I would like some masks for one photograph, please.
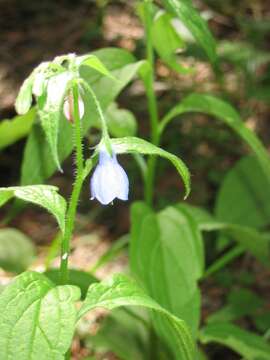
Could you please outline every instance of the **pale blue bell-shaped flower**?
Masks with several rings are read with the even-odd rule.
[[[116,198],[126,201],[128,199],[129,185],[129,181],[126,173],[117,160],[116,155],[113,151],[112,156],[111,156],[105,147],[101,147],[99,154],[99,162],[95,169],[90,182],[91,199],[97,199],[101,204],[106,205],[112,202]]]

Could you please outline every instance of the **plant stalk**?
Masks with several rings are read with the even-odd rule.
[[[79,111],[79,91],[78,84],[74,83],[72,91],[73,95],[73,117],[74,135],[76,154],[75,158],[76,168],[76,175],[70,201],[68,207],[67,213],[65,230],[62,241],[61,256],[60,275],[60,279],[62,284],[67,284],[69,280],[68,273],[68,259],[70,251],[70,243],[73,233],[77,207],[78,202],[84,178],[83,177],[83,162],[84,164],[83,155],[82,137],[81,128],[81,123]]]
[[[151,134],[151,142],[155,145],[159,145],[158,116],[158,112],[157,101],[154,89],[154,54],[152,34],[152,0],[144,0],[144,23],[146,35],[146,56],[149,66],[149,71],[147,75],[147,79],[145,81],[145,85],[148,102],[148,109],[150,118]],[[152,205],[153,199],[153,190],[155,174],[156,164],[156,156],[150,156],[148,162],[147,175],[145,181],[145,201],[150,205]]]
[[[235,245],[235,246],[219,258],[211,265],[206,269],[202,279],[206,278],[222,269],[223,268],[229,263],[233,261],[233,260],[241,255],[245,252],[245,248],[240,245]]]

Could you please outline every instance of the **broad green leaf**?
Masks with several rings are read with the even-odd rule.
[[[38,273],[32,272],[25,272],[17,277],[0,295],[0,358],[12,360],[65,360],[65,354],[70,347],[75,327],[77,312],[75,303],[80,297],[80,292],[77,287],[69,285],[59,286],[55,287],[46,277]]]
[[[29,238],[21,232],[15,229],[11,228],[4,228],[0,230],[0,267],[7,271],[19,273],[25,270],[30,266],[33,261],[35,257],[35,250],[32,242],[30,238]]]
[[[81,295],[82,299],[84,299],[87,293],[87,291],[89,287],[92,283],[99,282],[97,281],[99,280],[89,273],[81,270],[73,269],[69,269],[69,284],[72,285],[77,286],[81,291]],[[51,269],[43,273],[46,277],[50,279],[55,285],[61,285],[60,273],[59,269]]]
[[[176,54],[177,50],[185,48],[185,44],[181,37],[176,31],[172,25],[172,21],[173,17],[169,14],[165,12],[159,12],[154,19],[152,30],[153,45],[158,54],[163,61],[174,70],[184,74],[190,73],[191,69],[186,68],[181,65],[178,60]]]
[[[19,91],[19,93],[16,99],[15,106],[16,111],[19,115],[23,115],[27,113],[29,111],[32,104],[32,90],[34,79],[34,74],[32,73],[23,83]]]
[[[203,272],[203,246],[200,233],[193,219],[186,214],[176,209],[169,207],[157,214],[153,213],[144,203],[137,203],[132,206],[131,221],[132,225],[131,232],[130,258],[132,271],[149,292],[150,296],[154,299],[162,306],[173,314],[186,321],[195,337],[199,323],[200,309],[200,297],[197,285],[197,281]],[[170,344],[171,349],[175,351],[175,344],[172,337],[167,323],[156,314],[153,318],[155,326],[160,336]]]
[[[177,204],[175,207],[182,211],[186,212],[187,213],[195,220],[198,225],[200,230],[205,230],[205,227],[207,227],[207,224],[211,224],[216,221],[215,220],[213,216],[205,209],[200,207],[188,204],[189,203],[184,203]]]
[[[93,52],[100,60],[118,81],[112,80],[111,78],[102,76],[94,70],[83,65],[80,69],[81,76],[90,84],[100,102],[104,112],[108,106],[117,96],[121,91],[135,76],[141,67],[143,62],[136,62],[133,56],[128,52],[121,49],[108,48]],[[51,153],[39,124],[35,124],[28,138],[24,153],[21,174],[21,185],[28,185],[41,183],[53,174],[56,169]],[[73,148],[72,128],[62,114],[60,121],[58,134],[58,152],[60,164],[69,156]],[[85,115],[82,121],[83,128],[83,132],[86,136],[90,127],[97,123],[99,118],[94,104],[92,98],[83,96],[85,104]]]
[[[194,360],[194,344],[188,329],[184,321],[178,318],[163,308],[153,300],[131,279],[123,275],[114,275],[112,280],[109,281],[91,285],[85,300],[79,312],[79,318],[88,312],[99,307],[111,310],[123,306],[138,306],[147,308],[156,312],[163,316],[166,320],[171,330],[171,334],[178,345],[178,360]]]
[[[243,225],[251,227],[260,228],[264,227],[270,223],[270,204],[268,200],[270,197],[270,189],[268,180],[263,171],[260,165],[254,156],[250,156],[241,159],[228,173],[225,177],[218,192],[215,208],[215,216],[221,221]]]
[[[116,103],[112,103],[107,109],[105,116],[110,134],[115,137],[119,137],[132,136],[136,135],[137,129],[137,124],[136,119],[132,112],[128,110],[124,109],[119,109]]]
[[[160,124],[160,132],[162,132],[168,123],[176,116],[189,112],[200,112],[217,117],[220,120],[224,122],[234,130],[250,147],[256,155],[260,164],[268,179],[270,182],[270,159],[267,151],[260,140],[253,131],[247,128],[234,108],[226,102],[214,96],[194,93],[185,98],[177,105],[169,111]]]
[[[269,360],[270,349],[270,345],[261,337],[255,334],[242,329],[232,324],[228,323],[214,323],[206,326],[201,330],[199,338],[201,342],[206,344],[214,342],[226,346],[230,348],[239,354],[244,358],[248,360]]]
[[[176,156],[148,142],[142,139],[135,137],[123,137],[125,138],[113,139],[112,138],[111,142],[116,153],[138,153],[150,155],[157,155],[162,157],[172,162],[172,163],[176,168],[182,179],[185,186],[185,199],[189,195],[190,191],[190,177],[188,169],[182,160]]]
[[[190,312],[190,300],[193,299],[196,304],[198,300],[196,295],[197,287],[196,281],[202,276],[204,265],[202,239],[195,222],[185,213],[171,207],[169,207],[157,214],[155,214],[142,203],[135,203],[132,208],[132,226],[130,255],[132,272],[136,274],[145,285],[153,298],[170,311],[176,315],[184,319],[190,326],[195,334],[198,323],[198,314]],[[176,286],[179,290],[178,295],[173,292]]]
[[[221,231],[237,242],[250,252],[266,265],[270,264],[269,263],[270,249],[269,245],[270,241],[269,235],[266,233],[261,233],[252,227],[244,226],[232,223],[222,221],[209,214],[204,210],[197,208],[193,206],[188,206],[185,204],[181,204],[176,207],[181,209],[185,209],[194,219],[197,223],[201,231]]]
[[[4,188],[0,188],[0,206],[13,197],[38,205],[44,208],[49,212],[55,217],[62,232],[64,232],[65,222],[66,202],[64,198],[58,194],[58,188],[53,186],[41,185],[34,185],[32,186],[12,187]]]
[[[93,55],[87,55],[79,58],[78,58],[77,62],[79,62],[80,66],[89,66],[89,67],[94,69],[103,75],[106,76],[110,77],[114,79],[114,78],[110,72],[99,59],[97,56]]]
[[[99,350],[106,350],[111,351],[115,354],[122,360],[146,360],[148,352],[148,332],[145,327],[139,321],[135,321],[134,317],[129,314],[125,308],[113,310],[109,317],[108,315],[102,324],[100,329],[96,335],[87,337],[86,346],[89,342],[90,347]]]
[[[38,114],[40,118],[43,130],[44,130],[55,163],[60,170],[61,168],[58,156],[58,136],[60,124],[60,117],[63,111],[62,107],[64,100],[68,83],[71,79],[69,72],[63,72],[52,77],[48,81],[46,98],[45,101],[38,101]]]
[[[244,316],[258,314],[258,310],[262,308],[263,304],[263,300],[257,295],[253,292],[247,289],[233,289],[229,295],[225,306],[219,310],[207,317],[207,323],[220,322],[228,322],[236,320]]]
[[[13,119],[8,119],[0,121],[0,150],[14,143],[20,139],[24,137],[30,132],[33,122],[35,118],[36,112],[34,108],[33,108],[24,115],[15,116]]]
[[[175,15],[179,18],[192,34],[196,40],[199,45],[203,48],[209,59],[215,67],[217,59],[216,50],[216,44],[214,39],[211,33],[208,28],[207,24],[203,18],[199,14],[192,5],[191,1],[185,0],[162,0],[162,3]]]

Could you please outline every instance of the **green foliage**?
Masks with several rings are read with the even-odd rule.
[[[247,289],[234,289],[229,295],[227,300],[227,304],[222,308],[216,312],[210,315],[207,319],[207,323],[220,322],[227,322],[236,320],[244,316],[249,315],[257,314],[259,309],[263,306],[263,302],[261,298],[251,291]]]
[[[110,72],[104,64],[102,63],[98,57],[92,54],[88,55],[87,55],[80,57],[78,57],[75,62],[81,66],[88,66],[93,69],[94,69],[101,74],[105,76],[112,77],[110,78],[114,79]]]
[[[64,99],[66,94],[66,90],[68,83],[71,79],[71,75],[67,72],[63,72],[52,77],[48,80],[47,93],[40,97],[38,103],[38,114],[40,118],[42,127],[44,131],[49,145],[51,150],[53,159],[58,169],[61,169],[58,156],[58,139],[60,115],[61,115]]]
[[[147,342],[148,332],[144,325],[138,321],[134,321],[134,317],[128,312],[126,308],[121,308],[113,311],[104,321],[101,328],[96,335],[88,338],[87,341],[88,345],[93,348],[113,351],[121,360],[146,360],[148,351],[147,346]],[[141,314],[141,310],[140,312],[136,309],[138,313],[139,317]]]
[[[206,344],[214,342],[230,348],[247,360],[269,360],[270,347],[266,340],[269,335],[269,313],[265,300],[254,292],[242,287],[250,285],[241,277],[233,287],[223,307],[210,315],[204,322],[205,326],[200,331],[201,295],[198,282],[218,271],[226,275],[222,270],[228,263],[247,251],[269,267],[270,249],[270,233],[265,231],[269,225],[270,211],[269,204],[270,162],[268,151],[254,132],[247,127],[236,110],[222,98],[232,94],[220,72],[219,61],[230,68],[237,80],[244,79],[237,99],[244,103],[247,96],[267,102],[269,71],[265,70],[270,58],[268,52],[258,47],[255,39],[262,43],[267,27],[263,22],[260,27],[252,18],[257,10],[250,6],[249,23],[235,17],[236,22],[248,32],[254,28],[256,32],[250,41],[221,41],[217,45],[203,17],[217,16],[216,27],[220,20],[218,12],[224,7],[233,5],[216,4],[214,13],[210,11],[201,16],[194,6],[192,0],[163,0],[156,2],[145,0],[139,6],[144,27],[146,59],[137,61],[132,54],[122,49],[106,48],[81,56],[70,54],[59,56],[36,67],[24,82],[16,99],[15,108],[20,115],[12,120],[0,122],[0,149],[6,147],[30,132],[25,148],[21,172],[21,187],[0,188],[0,207],[14,197],[42,207],[54,216],[61,230],[50,248],[46,263],[48,269],[54,257],[60,253],[60,269],[49,269],[45,273],[24,272],[0,292],[0,359],[21,360],[50,359],[69,360],[72,339],[77,322],[88,312],[101,307],[113,311],[106,319],[99,333],[92,338],[87,335],[84,339],[91,349],[102,346],[126,360],[168,359],[187,360],[207,359],[205,352],[196,349],[197,341]],[[131,271],[138,283],[124,275],[116,275],[110,280],[101,282],[88,272],[67,268],[78,203],[82,186],[96,161],[96,157],[102,143],[117,154],[132,153],[142,171],[146,203],[136,201],[131,210],[131,233],[119,239],[92,267],[93,272],[116,256],[129,245]],[[228,173],[221,185],[215,204],[214,215],[202,208],[182,203],[169,206],[158,212],[152,208],[156,163],[159,155],[172,163],[183,180],[186,198],[190,192],[190,172],[181,159],[160,147],[164,130],[174,117],[198,111],[227,124],[256,155],[241,159]],[[188,75],[194,70],[183,65],[181,61],[185,55],[185,63],[194,63],[198,60],[209,61],[217,79],[206,84],[221,92],[221,98],[207,94],[191,93],[170,109],[161,120],[158,113],[164,111],[155,92],[158,84],[155,79],[156,56],[175,72]],[[13,228],[0,229],[0,266],[5,270],[17,273],[28,269],[34,259],[35,251],[30,239]],[[129,110],[118,107],[117,96],[138,75],[144,87],[149,113],[150,132],[146,134],[147,125],[141,124],[144,138],[151,138],[151,143],[137,136],[138,126],[135,115]],[[68,206],[56,187],[40,185],[56,171],[75,149],[75,180]],[[229,323],[247,316],[259,332],[266,332],[265,339]],[[73,104],[73,121],[67,121],[63,113],[63,104],[67,97]],[[79,99],[83,101],[85,110],[83,119],[79,119]],[[255,105],[249,101],[243,114],[248,115]],[[89,133],[92,128],[100,130],[101,139]],[[89,150],[95,143],[99,143],[91,158]],[[228,271],[230,285],[237,278]],[[142,42],[138,42],[135,53],[140,54]],[[237,242],[233,247],[228,246],[231,240]],[[142,155],[150,156],[146,162]],[[257,34],[259,26],[263,35]],[[83,142],[87,143],[83,152]]]
[[[180,49],[183,50],[185,47],[185,43],[175,29],[172,24],[173,16],[165,12],[159,12],[155,17],[152,30],[153,34],[153,44],[158,54],[163,61],[170,67],[174,70],[181,73],[186,74],[190,73],[191,70],[187,68],[182,66],[177,60],[176,51]]]
[[[239,354],[243,357],[248,360],[268,360],[270,352],[270,347],[268,343],[262,338],[255,334],[241,329],[233,324],[227,323],[214,323],[208,325],[201,330],[200,335],[200,339],[203,343],[207,343],[214,342],[224,345],[230,348]]]
[[[23,83],[21,87],[15,103],[15,107],[18,114],[23,115],[27,113],[29,111],[32,104],[32,89],[34,80],[34,76],[31,74]]]
[[[12,272],[19,273],[25,270],[29,267],[33,261],[35,257],[35,250],[31,239],[19,231],[15,229],[11,228],[4,228],[0,230],[0,267],[8,271]]]
[[[229,104],[218,98],[210,95],[202,94],[196,94],[194,93],[183,99],[179,104],[172,108],[166,116],[165,116],[160,124],[160,132],[162,132],[166,126],[174,117],[187,112],[200,112],[208,114],[215,117],[228,125],[249,145],[256,155],[259,162],[269,181],[270,181],[270,166],[269,155],[258,137],[250,129],[245,126],[236,110]]]
[[[270,196],[269,182],[255,157],[250,156],[242,159],[231,169],[225,177],[219,190],[217,197],[215,209],[215,213],[218,219],[228,222],[252,227],[261,228],[269,224],[270,214],[270,205],[268,200]]]
[[[270,311],[265,311],[263,312],[258,314],[254,314],[253,319],[253,321],[257,329],[263,333],[267,333],[268,330],[269,332],[270,326]]]
[[[0,121],[0,150],[14,143],[27,135],[30,131],[36,115],[36,110],[33,108],[25,114],[16,116],[12,119],[8,119]]]
[[[215,41],[205,21],[198,13],[194,8],[189,0],[162,0],[162,3],[175,15],[176,15],[192,34],[198,43],[204,50],[208,57],[211,63],[215,66],[217,62],[216,47]]]
[[[25,272],[17,277],[0,295],[0,359],[29,360],[55,359],[64,360],[64,355],[70,346],[73,335],[76,319],[77,311],[75,307],[75,302],[80,298],[80,293],[79,288],[69,285],[55,287],[47,278],[40,274],[33,272]]]
[[[143,203],[135,203],[132,208],[132,220],[131,241],[130,258],[132,271],[139,279],[153,298],[166,309],[180,318],[186,321],[195,337],[198,328],[200,315],[200,297],[197,285],[197,280],[201,277],[203,270],[203,246],[201,236],[194,220],[182,211],[170,207],[157,214],[156,214]],[[156,314],[153,319],[156,328],[158,332],[171,346],[177,355],[177,345],[174,341],[167,323]]]
[[[198,225],[200,230],[209,232],[210,231],[222,231],[236,241],[255,256],[266,265],[270,264],[269,263],[269,257],[270,253],[269,244],[269,237],[267,233],[261,233],[255,229],[251,227],[239,225],[232,223],[228,223],[215,218],[216,217],[212,216],[205,211],[194,207],[184,205],[186,204],[181,204],[178,208],[186,210],[190,215],[194,217]]]
[[[89,286],[93,283],[98,282],[98,279],[96,278],[92,275],[87,272],[75,269],[70,269],[69,272],[69,284],[77,287],[80,288],[81,294],[82,299],[84,299],[87,293]],[[59,269],[50,269],[45,272],[44,271],[44,275],[56,285],[61,285],[60,273]]]
[[[127,277],[119,274],[114,276],[112,280],[108,282],[103,282],[99,284],[94,284],[90,286],[85,300],[79,312],[78,316],[79,318],[92,309],[100,307],[110,310],[123,306],[138,306],[147,308],[161,314],[167,322],[170,327],[172,337],[177,345],[178,353],[178,360],[194,360],[194,345],[187,326],[184,321],[171,314],[148,296],[135,282]]]
[[[43,185],[36,185],[32,186],[0,188],[0,207],[6,202],[13,197],[38,205],[44,208],[49,212],[55,217],[62,232],[64,232],[65,224],[66,201],[63,197],[58,194],[58,188],[53,186]]]
[[[138,153],[150,155],[157,155],[163,157],[171,162],[175,166],[183,181],[185,186],[185,197],[189,196],[190,188],[190,177],[188,169],[182,160],[170,153],[142,139],[134,137],[123,137],[125,138],[112,139],[111,142],[116,153]]]
[[[103,110],[105,110],[121,91],[134,77],[144,62],[136,62],[133,56],[125,50],[119,49],[109,48],[103,49],[93,52],[110,72],[118,81],[110,78],[102,76],[95,70],[85,66],[80,66],[80,74],[86,81],[90,83],[97,97],[100,101]],[[24,153],[21,176],[21,184],[26,185],[41,183],[52,175],[55,171],[56,167],[44,136],[39,124],[35,124],[28,138]],[[61,112],[58,135],[58,153],[60,164],[71,153],[73,148],[72,135],[72,128]],[[93,126],[99,122],[97,113],[92,99],[88,97],[83,97],[85,108],[85,115],[82,123],[84,136],[86,135],[90,127]]]
[[[137,129],[137,124],[136,119],[134,115],[131,111],[124,109],[119,109],[116,103],[112,103],[107,109],[105,116],[107,121],[108,129],[110,133],[113,137],[119,137],[132,136],[136,135]]]
[[[232,41],[224,41],[219,43],[218,48],[218,54],[221,59],[229,62],[240,68],[250,72],[253,72],[262,65],[270,61],[270,57],[269,53],[259,50],[247,42]]]

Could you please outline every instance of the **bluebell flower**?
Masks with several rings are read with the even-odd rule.
[[[116,198],[126,201],[128,199],[129,185],[129,181],[126,173],[117,161],[116,154],[113,152],[111,156],[105,147],[105,146],[100,149],[99,156],[99,162],[92,176],[90,184],[91,195],[91,199],[96,199],[105,206],[110,203]]]

